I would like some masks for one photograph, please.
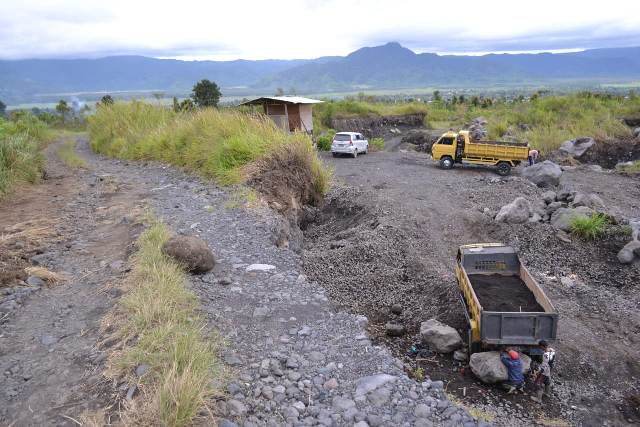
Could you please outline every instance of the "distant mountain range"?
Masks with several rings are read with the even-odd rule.
[[[396,43],[389,43],[382,46],[362,48],[344,57],[326,57],[310,60],[285,60],[185,61],[134,56],[119,56],[96,59],[40,59],[9,61],[0,61],[0,100],[10,104],[29,102],[47,102],[77,94],[79,98],[95,98],[100,93],[162,92],[167,95],[187,95],[196,81],[205,78],[215,81],[221,86],[223,94],[244,95],[273,93],[278,87],[288,91],[294,88],[299,93],[431,87],[444,86],[478,87],[499,84],[528,85],[534,83],[541,84],[565,81],[621,81],[640,80],[640,47],[596,49],[573,53],[507,54],[492,54],[480,56],[458,56],[427,53],[418,54]]]

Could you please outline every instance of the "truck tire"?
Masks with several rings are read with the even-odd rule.
[[[506,176],[510,174],[511,169],[511,165],[507,162],[499,162],[497,165],[497,173],[502,176]]]
[[[442,169],[452,169],[454,165],[454,162],[452,158],[447,156],[447,157],[442,158],[440,161],[440,165]]]

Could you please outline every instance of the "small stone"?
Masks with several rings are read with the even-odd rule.
[[[45,282],[39,277],[35,276],[29,276],[26,281],[27,284],[31,286],[34,286],[41,287],[45,286]]]
[[[363,421],[356,422],[354,425],[354,427],[369,427],[369,425],[366,421],[362,420]]]
[[[393,322],[390,322],[386,323],[385,328],[386,335],[394,337],[398,337],[404,335],[406,331],[404,325],[397,323]]]
[[[247,411],[247,407],[241,402],[240,401],[235,399],[232,399],[227,402],[227,408],[230,414],[236,416],[240,416],[244,415]]]
[[[311,335],[311,329],[310,327],[305,325],[299,331],[298,329],[297,335],[302,336],[307,336]]]
[[[332,378],[328,380],[323,384],[323,388],[330,390],[334,389],[338,387],[338,381],[334,378]]]
[[[135,370],[135,373],[137,377],[141,377],[146,373],[147,373],[150,368],[151,367],[147,364],[141,364],[137,366]]]
[[[238,425],[234,422],[230,420],[226,419],[223,419],[218,422],[218,427],[238,427]]]
[[[398,315],[400,315],[402,312],[402,306],[399,304],[393,304],[390,309],[391,313]]]
[[[55,337],[50,335],[45,335],[41,337],[41,343],[44,345],[50,345],[55,344],[58,340],[59,339]]]
[[[126,395],[126,399],[130,401],[132,400],[137,390],[137,386],[134,384],[129,387]]]
[[[247,265],[246,270],[247,272],[251,272],[255,271],[264,272],[275,270],[277,268],[273,265],[267,264],[252,264],[248,266]]]
[[[428,405],[424,404],[417,404],[414,410],[414,415],[418,418],[426,418],[430,417],[431,413],[431,409]]]
[[[355,402],[351,399],[338,396],[334,398],[332,402],[332,406],[333,410],[337,412],[341,412],[353,407],[355,407]]]

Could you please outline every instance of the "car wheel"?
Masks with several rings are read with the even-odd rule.
[[[509,163],[505,162],[499,162],[497,165],[497,173],[501,176],[505,176],[509,175],[511,170],[511,166]]]
[[[450,157],[445,157],[440,160],[440,165],[442,169],[452,169],[454,165],[453,159]]]
[[[365,149],[364,154],[368,154],[368,144]]]
[[[333,157],[338,157],[338,153],[334,152],[332,154]]]
[[[357,158],[358,154],[357,148],[353,150],[352,156],[353,158]]]

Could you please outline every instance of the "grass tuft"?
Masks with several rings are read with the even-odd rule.
[[[137,239],[138,250],[133,259],[133,270],[128,282],[131,289],[121,302],[124,321],[120,333],[128,346],[113,355],[109,362],[116,375],[130,377],[136,366],[143,363],[150,366],[149,372],[137,380],[143,395],[142,411],[134,408],[125,413],[125,418],[136,424],[158,424],[175,427],[189,425],[193,422],[201,409],[205,408],[212,397],[222,393],[213,386],[214,381],[219,382],[223,375],[223,368],[216,355],[219,338],[205,335],[206,321],[199,312],[197,298],[188,288],[188,281],[185,273],[177,263],[163,254],[160,247],[171,236],[168,227],[160,222],[156,222]]]
[[[75,148],[77,144],[77,139],[68,139],[61,144],[57,151],[58,156],[68,167],[73,168],[86,168],[87,164],[85,160],[76,153]]]
[[[369,142],[370,147],[372,151],[383,151],[385,142],[383,138],[372,138]]]
[[[609,222],[607,216],[601,213],[597,213],[590,216],[575,216],[570,221],[570,228],[572,233],[583,238],[590,240],[596,240],[601,238],[605,235],[607,228]]]

